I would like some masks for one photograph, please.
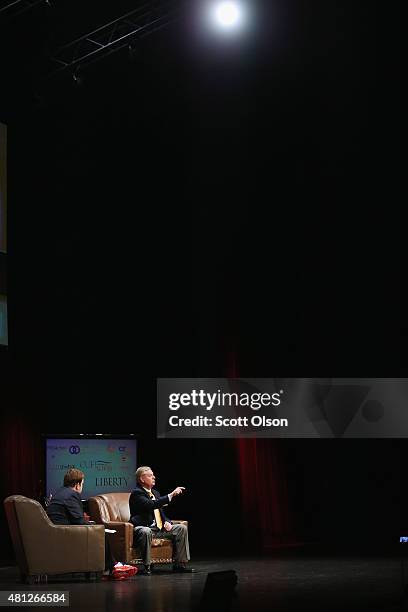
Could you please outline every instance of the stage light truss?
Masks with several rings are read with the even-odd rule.
[[[46,5],[50,6],[50,0],[15,0],[13,1],[7,0],[0,3],[0,19],[5,17],[9,18],[17,16],[22,13],[36,6],[41,5]]]
[[[142,38],[167,25],[178,18],[180,14],[181,2],[177,0],[169,0],[162,2],[153,2],[147,3],[105,25],[94,30],[59,48],[51,57],[53,63],[55,67],[48,76],[50,77],[56,74],[69,69],[73,70],[100,59],[111,53],[131,44],[136,39]]]

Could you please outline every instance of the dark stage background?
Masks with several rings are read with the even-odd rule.
[[[112,9],[89,2],[85,11],[77,1],[29,12],[1,28],[2,83],[0,120],[8,125],[9,157],[9,250],[8,255],[9,349],[0,351],[2,497],[16,492],[35,497],[43,495],[41,432],[128,431],[140,434],[140,460],[155,467],[161,491],[182,483],[189,491],[175,506],[174,515],[190,519],[193,554],[223,552],[224,540],[207,545],[210,524],[228,517],[227,537],[245,533],[235,553],[268,551],[278,546],[312,543],[334,549],[388,549],[406,528],[405,440],[229,440],[159,441],[155,439],[155,378],[161,376],[407,376],[407,299],[403,281],[405,225],[390,211],[401,185],[397,152],[389,139],[399,120],[383,102],[378,59],[379,8],[376,1],[255,3],[263,17],[257,34],[243,45],[200,47],[182,20],[138,42],[130,60],[126,49],[84,70],[80,86],[69,77],[42,83],[47,50],[86,31],[98,9],[100,24]],[[12,554],[1,509],[2,558],[6,563]],[[115,3],[115,15],[129,3]]]

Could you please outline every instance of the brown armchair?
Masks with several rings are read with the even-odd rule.
[[[88,511],[92,520],[99,524],[103,524],[107,528],[116,530],[116,533],[112,535],[111,544],[112,552],[115,558],[125,563],[134,564],[142,563],[141,553],[133,543],[134,526],[130,522],[130,514],[129,503],[130,493],[105,493],[88,499]],[[171,541],[165,539],[153,538],[151,552],[151,563],[171,563],[173,560],[173,549]],[[187,525],[186,521],[176,521],[172,520],[173,523],[183,523]]]
[[[99,525],[84,526],[68,525],[53,525],[40,503],[34,500],[18,495],[7,497],[4,501],[4,505],[12,542],[18,566],[23,580],[31,581],[38,576],[82,572],[103,572],[105,564],[105,541],[104,528]]]

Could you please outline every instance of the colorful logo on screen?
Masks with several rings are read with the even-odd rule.
[[[71,454],[76,455],[80,453],[80,447],[77,445],[72,445],[71,447],[70,445],[69,452]]]

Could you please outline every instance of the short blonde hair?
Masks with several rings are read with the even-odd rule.
[[[136,470],[135,474],[136,480],[139,484],[140,483],[140,479],[143,474],[148,471],[152,471],[150,467],[148,466],[141,466]]]

